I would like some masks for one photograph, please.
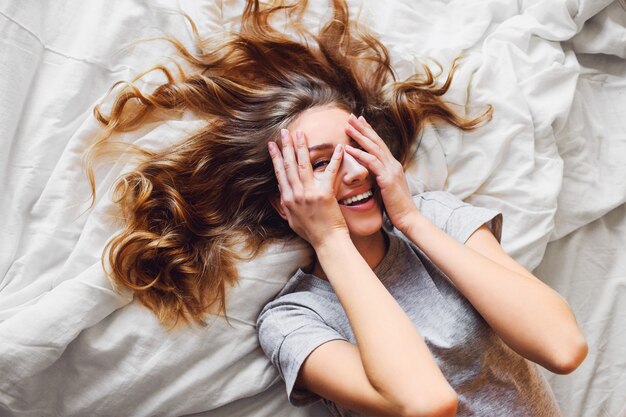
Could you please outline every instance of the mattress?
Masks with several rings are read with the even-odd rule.
[[[203,327],[196,325],[167,332],[129,293],[114,291],[99,260],[105,243],[120,227],[109,190],[114,180],[130,166],[121,160],[97,169],[97,202],[89,209],[89,187],[82,165],[82,153],[101,129],[91,112],[117,80],[130,80],[152,65],[168,60],[174,50],[159,40],[132,44],[135,39],[168,34],[191,45],[192,37],[181,11],[191,16],[203,36],[235,28],[244,4],[239,0],[151,0],[106,0],[53,2],[0,0],[0,306],[0,414],[11,416],[131,415],[136,416],[328,416],[320,404],[297,409],[287,403],[284,385],[259,348],[254,325],[259,311],[281,288],[294,270],[309,260],[311,253],[303,242],[276,244],[254,261],[239,264],[240,283],[228,293],[228,322],[216,318]],[[604,0],[450,0],[383,1],[349,1],[352,13],[386,44],[400,78],[410,75],[424,63],[441,63],[444,71],[457,56],[464,57],[446,99],[472,113],[491,103],[495,117],[481,129],[467,133],[442,125],[428,126],[422,134],[421,146],[407,172],[412,191],[445,190],[473,204],[504,212],[503,247],[516,259],[567,298],[591,346],[588,358],[571,376],[547,374],[565,416],[626,417],[625,321],[626,311],[626,120],[626,9],[623,2]],[[151,122],[123,139],[151,149],[167,147],[204,123],[191,113],[171,119]],[[309,25],[318,25],[328,14],[328,2],[311,1],[306,16]],[[162,81],[155,73],[140,84],[145,89]]]

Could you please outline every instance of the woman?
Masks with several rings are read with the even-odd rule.
[[[242,243],[256,256],[268,242],[300,235],[310,243],[317,255],[307,277],[310,287],[299,287],[304,271],[298,271],[277,300],[269,304],[258,319],[261,343],[286,380],[292,401],[299,402],[307,391],[325,397],[332,408],[384,415],[441,415],[454,414],[511,415],[554,414],[557,410],[548,388],[525,357],[557,372],[570,372],[584,357],[587,348],[566,302],[505,255],[485,222],[499,238],[499,219],[494,212],[465,205],[445,193],[433,193],[411,200],[402,169],[415,149],[422,124],[437,120],[470,130],[490,117],[490,109],[477,118],[460,117],[441,98],[449,88],[455,65],[441,87],[429,70],[398,83],[383,45],[349,21],[347,5],[341,0],[333,1],[333,18],[314,36],[299,19],[307,3],[261,7],[257,1],[249,0],[238,32],[211,40],[197,40],[198,54],[171,39],[193,71],[176,73],[159,65],[169,81],[147,94],[130,84],[122,86],[108,116],[96,107],[96,117],[106,125],[105,135],[91,147],[90,160],[128,145],[114,141],[109,133],[133,129],[157,111],[161,117],[173,111],[192,110],[207,120],[207,126],[173,147],[159,151],[133,149],[139,160],[137,168],[123,176],[115,188],[125,222],[124,229],[110,241],[103,257],[115,285],[133,290],[140,301],[154,312],[164,325],[203,320],[208,313],[225,314],[225,293],[237,278],[235,265]],[[376,277],[388,274],[400,285],[416,281],[425,287],[397,287],[397,294]],[[273,28],[272,21],[282,13],[290,17],[289,36]],[[316,288],[332,294],[313,310],[300,297],[317,299]],[[431,330],[445,321],[445,332],[426,334],[416,319],[424,315]],[[403,312],[409,293],[417,306],[429,306],[410,316]],[[382,229],[384,208],[389,219],[388,231]],[[391,224],[406,236],[406,242],[392,232]],[[273,144],[281,134],[282,152]],[[296,132],[296,147],[286,129]],[[454,235],[460,243],[447,236],[439,227]],[[319,317],[333,318],[334,322],[320,322]],[[330,149],[341,145],[333,156]]]
[[[202,321],[209,311],[225,313],[225,292],[237,279],[235,262],[241,258],[241,243],[247,246],[253,256],[261,252],[266,243],[295,236],[293,231],[271,205],[279,191],[266,145],[308,108],[334,103],[347,111],[364,115],[383,137],[394,139],[387,144],[397,159],[406,164],[417,147],[416,140],[423,124],[437,118],[467,131],[490,117],[490,108],[478,118],[466,119],[456,114],[441,98],[450,86],[454,67],[441,87],[426,66],[425,73],[397,83],[386,49],[379,41],[350,22],[347,6],[343,0],[333,1],[333,18],[315,35],[311,34],[296,16],[306,8],[306,2],[262,8],[256,0],[249,0],[243,12],[240,31],[230,34],[220,34],[214,39],[200,39],[192,22],[199,52],[194,54],[174,39],[165,39],[178,48],[180,55],[193,70],[186,74],[178,64],[174,71],[165,66],[154,67],[169,80],[148,94],[129,83],[123,83],[107,115],[97,105],[94,116],[106,126],[103,135],[87,150],[88,173],[95,196],[94,165],[105,157],[123,152],[137,156],[138,166],[120,179],[115,189],[124,220],[124,229],[108,243],[103,259],[115,284],[129,289],[169,327],[179,322]],[[163,118],[189,109],[208,121],[206,126],[177,145],[158,151],[139,149],[115,138],[112,133],[132,130],[153,116]],[[270,22],[283,13],[292,16],[289,35],[275,29]]]
[[[501,214],[464,204],[444,192],[426,193],[412,200],[401,166],[368,122],[332,105],[308,109],[290,126],[295,132],[295,144],[286,129],[281,136],[282,152],[275,143],[268,144],[282,196],[276,207],[292,228],[313,246],[317,257],[311,271],[298,270],[276,299],[268,304],[259,317],[258,328],[262,347],[284,378],[291,403],[302,406],[320,396],[336,415],[435,416],[471,415],[490,416],[560,416],[550,389],[530,360],[555,373],[571,373],[585,358],[588,349],[566,301],[503,252],[499,244]],[[395,232],[383,229],[383,205]]]

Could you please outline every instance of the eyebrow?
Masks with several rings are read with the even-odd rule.
[[[309,152],[317,151],[322,150],[334,149],[336,145],[334,145],[330,143],[322,143],[324,144],[315,145],[308,148]]]
[[[334,149],[336,145],[331,143],[323,143],[321,144],[312,146],[308,148],[309,152],[324,150],[334,150]],[[357,143],[354,139],[350,139],[350,143],[353,144]]]

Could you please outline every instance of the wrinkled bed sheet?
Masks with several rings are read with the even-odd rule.
[[[165,43],[153,41],[122,49],[137,38],[166,33],[190,43],[190,33],[181,16],[171,10],[182,10],[194,19],[203,35],[235,26],[243,1],[177,1],[108,0],[51,2],[0,0],[0,325],[0,414],[21,416],[78,415],[326,416],[320,405],[296,410],[287,403],[283,385],[257,345],[254,323],[260,308],[279,291],[294,269],[312,256],[302,241],[272,246],[262,257],[240,266],[241,283],[228,294],[229,322],[216,318],[205,327],[196,326],[167,332],[127,293],[114,292],[99,261],[103,246],[120,226],[107,189],[127,167],[121,161],[97,170],[98,192],[95,207],[88,211],[89,188],[81,164],[81,155],[100,129],[90,111],[117,80],[130,80],[152,64],[166,60],[173,52]],[[399,74],[406,76],[433,59],[447,67],[458,54],[464,57],[448,98],[474,115],[488,103],[494,105],[494,119],[476,132],[464,133],[445,126],[431,126],[424,131],[421,148],[408,172],[413,192],[442,188],[471,203],[504,211],[503,245],[509,253],[560,292],[570,302],[590,343],[590,357],[572,376],[549,377],[566,416],[626,417],[625,315],[626,264],[622,255],[626,242],[626,11],[619,1],[408,0],[351,2],[352,9],[388,46]],[[124,136],[127,141],[158,149],[181,139],[203,122],[188,113],[180,118],[151,124]],[[314,28],[327,13],[326,2],[312,1],[307,19]],[[143,88],[148,88],[160,79],[148,79]]]

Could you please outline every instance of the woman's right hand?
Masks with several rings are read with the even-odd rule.
[[[336,237],[337,233],[349,235],[347,226],[336,199],[337,176],[343,155],[343,149],[341,145],[336,146],[330,161],[325,170],[317,175],[313,174],[306,138],[303,132],[296,132],[296,139],[295,148],[289,131],[284,128],[281,132],[282,153],[275,142],[269,142],[268,146],[280,190],[280,204],[282,211],[281,215],[287,220],[291,228],[300,236],[311,244],[315,249],[329,239]]]

